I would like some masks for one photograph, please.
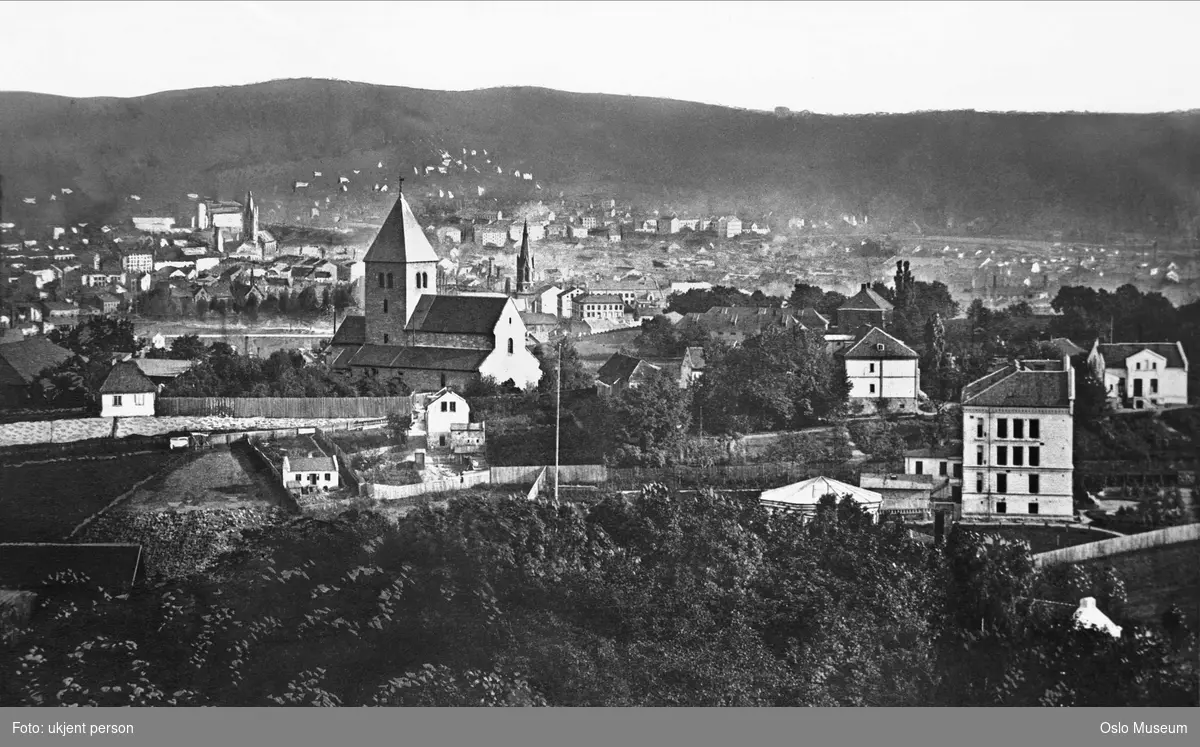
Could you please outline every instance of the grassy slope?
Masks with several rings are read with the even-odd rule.
[[[521,88],[439,92],[329,81],[291,80],[248,86],[165,93],[134,99],[71,99],[24,93],[0,93],[0,158],[12,189],[6,203],[18,219],[29,208],[14,196],[40,193],[38,215],[71,209],[101,215],[126,207],[128,193],[146,195],[138,209],[174,204],[188,192],[216,193],[228,199],[248,188],[287,202],[292,180],[307,178],[315,168],[331,173],[370,168],[360,181],[378,180],[377,160],[383,159],[393,180],[401,165],[433,163],[434,149],[486,148],[504,164],[507,178],[469,176],[494,194],[603,193],[614,187],[621,196],[656,200],[668,208],[709,212],[771,209],[806,214],[870,211],[875,221],[914,219],[944,227],[946,219],[986,218],[995,230],[1016,230],[1060,218],[1131,223],[1147,228],[1154,221],[1174,221],[1178,205],[1189,215],[1200,211],[1190,187],[1200,175],[1200,115],[1011,115],[968,112],[885,116],[778,118],[769,114],[674,101]],[[359,182],[352,193],[366,214],[378,212],[386,201]],[[510,175],[515,168],[534,173],[547,189],[540,193]],[[72,184],[80,194],[49,204],[48,192]]]

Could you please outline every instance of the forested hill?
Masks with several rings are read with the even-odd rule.
[[[422,197],[444,189],[462,196],[538,198],[566,195],[605,196],[654,207],[707,214],[740,211],[743,215],[840,219],[843,213],[867,217],[882,230],[918,225],[926,229],[1004,233],[1040,228],[1194,232],[1200,225],[1200,112],[1146,115],[935,113],[866,116],[782,115],[676,101],[524,88],[445,92],[309,79],[162,93],[134,99],[81,99],[0,91],[0,166],[6,178],[5,216],[44,222],[116,216],[135,208],[145,210],[173,207],[190,192],[232,199],[250,188],[286,204],[330,196],[368,208],[380,197],[373,186],[404,171]],[[441,150],[468,164],[451,163],[446,173],[413,174],[412,166],[441,165]],[[292,197],[293,181],[308,179],[311,191]],[[338,176],[350,178],[347,193],[338,191]]]

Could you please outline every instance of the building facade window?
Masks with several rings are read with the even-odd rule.
[[[1040,438],[1040,419],[1031,419],[1028,421],[1029,429],[1029,438],[1034,439]]]
[[[440,374],[440,384],[442,388],[446,387],[447,383],[447,377],[445,373]]]
[[[383,313],[387,315],[389,308],[389,304],[387,299],[383,299]]]
[[[122,407],[122,395],[113,395],[113,407]]]
[[[1158,379],[1150,379],[1150,392],[1153,394],[1157,394],[1159,390],[1158,383]]]
[[[514,353],[514,341],[510,338],[507,342],[507,352],[510,356]]]
[[[977,473],[976,478],[976,492],[981,494],[984,490],[984,473]]]
[[[955,463],[953,466],[953,477],[957,479],[961,479],[963,475],[962,464],[960,463]]]
[[[947,476],[947,466],[948,468],[947,462],[943,461],[939,463],[939,476]]]
[[[982,465],[985,463],[984,456],[984,446],[977,446],[976,459],[977,457],[977,465]]]
[[[452,412],[456,412],[456,402],[452,401],[450,402],[449,403],[449,411]]]
[[[1001,466],[1006,466],[1008,463],[1008,448],[1005,446],[998,446],[996,449],[996,460],[995,464]]]
[[[1025,421],[1022,419],[1014,419],[1012,424],[1013,428],[1013,439],[1024,439],[1024,429]]]
[[[996,505],[996,513],[1003,514],[1007,513],[1007,503],[1004,501],[999,501]]]
[[[385,333],[383,335],[383,344],[389,344],[389,334]]]
[[[977,438],[984,438],[984,424],[982,419],[977,421],[976,434],[977,432]]]
[[[1035,502],[1030,502],[1028,505],[1028,514],[1038,514],[1038,504]]]
[[[997,438],[1002,438],[1000,439],[1008,438],[1008,418],[999,418],[997,421]]]
[[[1040,447],[1036,447],[1030,446],[1028,452],[1028,460],[1029,466],[1035,467],[1040,465]]]
[[[1031,494],[1040,494],[1040,475],[1036,474],[1030,474],[1028,477],[1028,492]]]
[[[380,288],[385,288],[385,273],[378,273],[378,283]]]
[[[444,401],[440,403],[440,408],[441,412],[447,412],[448,410],[448,403]]]
[[[386,287],[390,289],[394,287],[394,277],[392,273],[387,273],[386,278]]]
[[[876,393],[876,385],[874,384],[870,384],[870,386],[869,393],[874,394]]]
[[[1008,475],[1005,473],[1000,473],[996,475],[996,482],[997,492],[1001,494],[1006,494],[1008,491],[1007,479]]]
[[[324,475],[324,479],[327,483],[331,481],[331,474],[329,473],[325,473]]]
[[[919,460],[915,462],[915,474],[920,475],[924,473],[923,465],[923,461]]]
[[[1024,448],[1019,446],[1014,446],[1012,449],[1012,464],[1015,466],[1023,466],[1024,458]]]

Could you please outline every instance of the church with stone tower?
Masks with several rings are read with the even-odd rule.
[[[461,389],[478,377],[489,377],[502,384],[511,380],[519,389],[535,386],[542,375],[537,358],[526,348],[526,327],[513,300],[507,296],[479,294],[443,295],[438,294],[438,258],[400,189],[394,206],[365,255],[364,315],[347,317],[336,330],[331,346],[333,370],[353,376],[368,376],[385,380],[398,379],[414,391],[435,391],[447,386]]]

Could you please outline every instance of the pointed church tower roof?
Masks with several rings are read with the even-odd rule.
[[[391,212],[380,229],[364,258],[364,262],[437,262],[438,258],[415,217],[402,192],[398,191],[397,200]]]

